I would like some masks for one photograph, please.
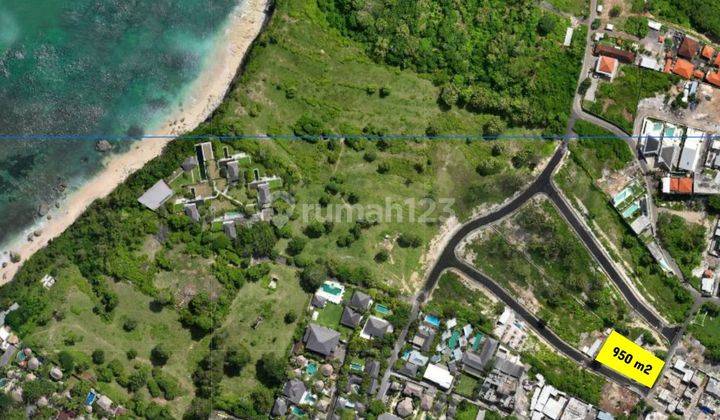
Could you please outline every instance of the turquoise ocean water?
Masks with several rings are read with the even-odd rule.
[[[102,155],[95,150],[96,138],[109,138],[140,134],[181,102],[184,90],[200,73],[204,60],[216,46],[214,41],[239,0],[0,0],[0,143],[0,248],[36,221],[39,203],[55,201],[61,194],[57,187],[62,184],[77,185],[101,168]],[[115,150],[128,146],[128,141],[120,141]],[[22,141],[13,136],[25,136]],[[38,136],[31,141],[26,136]]]

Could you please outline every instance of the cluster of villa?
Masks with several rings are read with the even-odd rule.
[[[189,156],[167,180],[160,180],[139,197],[138,201],[154,212],[174,197],[173,210],[182,210],[193,222],[201,223],[205,214],[214,228],[219,227],[232,239],[237,238],[237,226],[260,221],[270,222],[274,218],[273,203],[273,194],[271,190],[282,186],[282,179],[276,176],[263,176],[259,167],[252,165],[252,159],[245,153],[232,153],[228,145],[222,147],[222,158],[217,160],[212,142],[195,144],[195,156]],[[241,210],[232,212],[214,208],[212,203],[224,201]]]
[[[382,294],[377,294],[378,302],[365,291],[359,288],[352,290],[335,280],[327,280],[312,297],[308,311],[310,320],[301,339],[293,347],[290,365],[289,379],[283,386],[282,393],[275,400],[271,413],[272,417],[297,416],[309,415],[313,417],[362,415],[373,395],[377,394],[386,359],[371,354],[381,355],[383,348],[392,347],[395,327],[387,318],[391,316],[393,300]],[[370,353],[368,349],[377,349]]]

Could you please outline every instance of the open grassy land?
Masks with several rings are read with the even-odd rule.
[[[615,124],[630,134],[632,133],[633,125],[637,111],[639,100],[665,93],[677,80],[676,76],[654,71],[643,69],[637,66],[629,65],[621,65],[620,74],[611,82],[602,82],[598,88],[595,102],[584,101],[583,108]]]
[[[679,216],[666,213],[660,213],[658,217],[657,230],[658,228],[658,235],[664,247],[670,254],[678,265],[686,279],[692,279],[692,270],[700,264],[702,259],[702,254],[706,246],[705,235],[706,231],[705,227],[699,224],[689,222]]]
[[[484,235],[470,244],[469,249],[474,255],[474,265],[501,283],[516,295],[531,293],[541,305],[537,312],[559,336],[571,343],[578,344],[583,333],[596,331],[625,321],[628,308],[599,269],[590,255],[549,202],[543,201],[527,205],[506,223],[486,231]]]
[[[127,403],[130,399],[128,392],[117,382],[122,382],[135,373],[152,368],[151,351],[157,344],[170,349],[170,357],[161,370],[178,383],[178,396],[166,405],[174,416],[181,416],[195,393],[190,377],[202,349],[192,340],[190,332],[182,327],[177,312],[169,308],[156,307],[150,298],[137,291],[132,285],[125,283],[113,283],[110,287],[117,295],[118,303],[113,320],[104,319],[93,311],[96,299],[87,281],[73,266],[59,271],[53,292],[58,298],[55,317],[44,327],[25,337],[25,343],[38,351],[55,359],[63,352],[69,352],[75,355],[78,364],[85,363],[90,365],[91,369],[83,375],[96,382],[96,387],[101,393],[106,393],[115,401]],[[104,371],[112,361],[118,361],[125,373],[118,375],[109,375],[109,379],[102,379]],[[97,350],[104,352],[105,363],[97,364],[90,361],[90,354]],[[136,394],[149,399],[148,389],[143,385]],[[126,326],[129,319],[137,324],[131,331]],[[135,351],[137,355],[130,360],[128,351]]]
[[[588,15],[589,2],[585,0],[549,0],[548,3],[557,8],[559,11],[567,13],[577,17],[582,17]]]
[[[542,374],[549,383],[560,390],[577,397],[589,403],[596,405],[600,402],[603,387],[606,383],[605,379],[552,352],[548,347],[538,341],[535,345],[536,349],[523,353],[522,357],[523,361],[531,365],[530,374]]]
[[[599,143],[590,140],[570,143],[571,157],[557,174],[555,181],[574,206],[581,202],[589,225],[603,242],[607,241],[612,247],[605,246],[616,260],[621,261],[639,289],[655,308],[672,322],[680,322],[684,319],[692,304],[691,297],[676,278],[667,276],[651,255],[643,243],[631,230],[610,203],[610,197],[595,184],[604,171],[621,168],[630,161],[623,157],[631,153],[623,140],[609,140],[613,146],[604,147],[602,152],[597,151]],[[616,153],[608,153],[614,149]]]
[[[705,356],[711,363],[717,363],[720,359],[720,307],[712,302],[709,302],[704,304],[695,319],[688,328],[691,334],[697,339],[706,347]]]

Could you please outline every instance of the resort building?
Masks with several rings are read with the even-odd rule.
[[[619,66],[619,61],[615,58],[602,55],[598,57],[595,70],[596,73],[607,77],[611,80],[616,76],[617,70]]]
[[[165,202],[173,196],[173,190],[166,184],[164,180],[160,180],[138,198],[138,202],[139,202],[148,208],[154,211],[164,204]]]

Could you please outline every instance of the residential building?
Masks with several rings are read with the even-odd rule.
[[[196,203],[189,203],[184,206],[184,212],[192,221],[196,223],[200,221],[200,214],[198,209]]]
[[[597,60],[595,71],[597,73],[607,77],[612,80],[615,76],[619,65],[618,59],[611,57],[600,55]]]
[[[697,54],[700,48],[699,43],[695,40],[689,37],[685,36],[677,52],[678,56],[685,58],[689,60],[693,59]]]
[[[337,331],[315,324],[310,324],[307,328],[303,340],[307,349],[325,357],[332,355],[339,342],[340,335]]]
[[[363,312],[369,309],[373,301],[371,297],[362,291],[356,290],[351,297],[350,301],[348,303],[349,306],[354,309]]]
[[[634,63],[636,57],[635,53],[607,45],[597,44],[594,50],[594,55],[600,56],[601,55],[618,59],[621,62],[631,64],[629,63]]]
[[[164,204],[165,202],[173,196],[173,190],[166,184],[164,180],[161,180],[156,183],[138,198],[138,201],[145,206],[154,211]]]
[[[361,337],[367,339],[378,338],[382,338],[385,334],[393,332],[393,326],[387,321],[383,319],[373,316],[369,316],[361,333]]]
[[[283,390],[283,394],[288,400],[294,404],[298,405],[306,394],[307,390],[305,384],[301,381],[297,379],[291,379],[284,384]]]
[[[357,327],[360,323],[362,319],[362,315],[354,310],[350,306],[345,306],[342,314],[340,323],[345,326],[353,329]]]
[[[430,382],[445,390],[449,390],[452,385],[453,377],[448,370],[444,367],[440,365],[434,364],[429,364],[423,376],[425,380]]]
[[[691,79],[694,73],[695,67],[690,61],[683,59],[678,59],[675,63],[672,69],[672,72],[686,79]]]

